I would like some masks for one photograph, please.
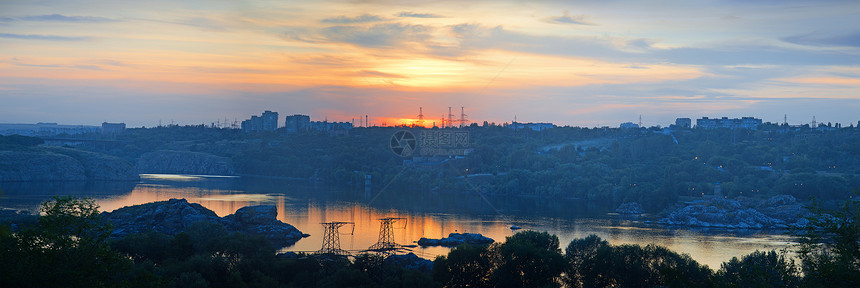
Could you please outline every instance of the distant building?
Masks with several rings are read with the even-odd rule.
[[[352,128],[353,128],[353,124],[350,122],[339,122],[317,121],[310,121],[309,130],[316,132],[323,132],[327,133],[332,136],[347,135]]]
[[[42,122],[35,124],[6,124],[0,123],[0,135],[12,135],[14,134],[26,136],[55,136],[63,134],[74,135],[88,133],[98,133],[102,131],[102,127],[85,125],[60,125],[56,123],[43,123]]]
[[[675,125],[678,128],[686,129],[690,129],[692,125],[692,122],[690,118],[676,118]]]
[[[550,123],[522,123],[514,122],[506,126],[508,127],[508,128],[516,130],[526,129],[530,129],[534,131],[542,131],[551,128],[555,128],[554,124]]]
[[[113,123],[103,122],[102,125],[102,133],[105,134],[118,134],[123,133],[126,128],[126,124],[124,123]]]
[[[310,128],[310,120],[309,116],[305,115],[295,114],[296,115],[286,116],[285,119],[285,124],[284,126],[287,133],[300,133],[307,132]]]
[[[252,116],[250,119],[242,121],[241,125],[241,129],[246,132],[275,131],[278,127],[278,113],[266,110],[261,116]]]
[[[762,120],[753,117],[731,118],[724,117],[720,118],[712,118],[705,117],[696,120],[696,127],[700,129],[708,129],[727,128],[732,129],[739,128],[743,129],[756,130],[758,126],[762,124]]]
[[[626,123],[621,123],[619,127],[623,129],[635,128],[639,128],[639,125],[635,123],[629,122],[624,122]]]

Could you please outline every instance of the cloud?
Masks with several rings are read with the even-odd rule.
[[[348,24],[363,23],[383,21],[384,19],[380,18],[379,16],[367,14],[364,14],[359,16],[353,17],[352,18],[344,16],[340,16],[332,18],[324,19],[320,21],[324,23],[341,24]]]
[[[821,47],[822,46],[858,47],[860,47],[860,32],[855,32],[855,33],[836,35],[830,35],[812,34],[798,35],[780,38],[782,41],[800,45]]]
[[[437,14],[427,13],[402,12],[399,13],[394,16],[400,17],[419,18],[443,18],[445,17]]]
[[[369,70],[362,70],[361,73],[366,75],[378,77],[391,78],[409,78],[407,77],[402,75],[387,73],[377,71]]]
[[[68,36],[46,35],[22,34],[0,33],[0,38],[22,39],[29,40],[34,40],[57,41],[88,41],[92,39],[89,37],[74,37]]]
[[[595,25],[588,22],[584,21],[585,15],[571,16],[568,11],[564,11],[563,16],[556,17],[552,17],[546,20],[546,21],[550,23],[561,24],[566,24],[587,25]]]
[[[59,14],[53,14],[49,15],[41,15],[21,17],[22,20],[31,21],[61,22],[68,22],[89,23],[112,22],[116,22],[117,20],[102,17],[82,16],[67,16]]]
[[[430,33],[432,28],[422,25],[415,25],[396,23],[390,24],[380,24],[369,27],[345,26],[334,26],[323,29],[322,34],[325,38],[331,41],[348,43],[360,46],[369,47],[389,47],[408,42],[425,42],[433,37]]]
[[[728,46],[704,47],[690,47],[659,50],[654,53],[654,57],[664,59],[672,63],[681,64],[706,65],[860,65],[860,57],[838,52],[839,51],[795,49],[768,45],[746,45],[742,43],[738,43]]]

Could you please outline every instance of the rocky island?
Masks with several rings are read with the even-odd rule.
[[[658,223],[673,226],[680,226],[735,229],[784,229],[794,226],[802,226],[807,222],[804,217],[810,215],[810,211],[797,202],[793,196],[787,195],[777,195],[763,201],[740,197],[736,200],[727,199],[720,197],[708,197],[691,202],[685,206],[672,212],[667,216],[659,220]]]
[[[212,211],[199,204],[188,202],[184,199],[171,199],[167,201],[162,201],[124,207],[111,212],[102,212],[102,217],[111,222],[114,227],[113,236],[118,237],[150,231],[173,235],[183,231],[196,223],[202,222],[221,226],[231,232],[241,232],[265,236],[274,245],[278,247],[291,246],[303,237],[303,233],[291,225],[277,220],[277,210],[275,206],[249,206],[238,209],[235,213],[224,217],[219,217]]]

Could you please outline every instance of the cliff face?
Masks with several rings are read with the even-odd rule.
[[[137,172],[142,173],[186,174],[205,175],[236,175],[231,159],[201,152],[179,151],[162,150],[143,154],[139,159],[137,165]]]
[[[71,181],[94,180],[138,180],[139,176],[132,165],[123,159],[102,154],[71,149],[52,147],[47,147],[18,151],[0,151],[0,181]]]

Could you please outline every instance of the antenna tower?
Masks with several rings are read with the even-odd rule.
[[[639,118],[638,126],[641,128],[643,127],[642,119],[642,115],[640,113]]]
[[[787,126],[788,126],[787,121],[787,114],[784,114],[784,125]]]
[[[418,119],[416,122],[417,125],[421,127],[424,127],[424,121],[425,123],[423,112],[423,107],[419,107],[419,110]]]
[[[394,242],[394,237],[393,228],[392,224],[398,220],[406,220],[406,218],[398,218],[390,217],[388,218],[380,218],[381,224],[378,242],[370,247],[369,246],[368,251],[375,251],[381,253],[389,254],[394,252],[403,246]],[[404,229],[406,224],[404,221]]]
[[[346,255],[350,255],[347,251],[340,249],[339,232],[339,227],[349,224],[353,224],[353,229],[350,233],[351,236],[354,232],[354,222],[324,222],[326,223],[321,223],[325,229],[323,240],[322,247],[316,254],[327,254]]]

